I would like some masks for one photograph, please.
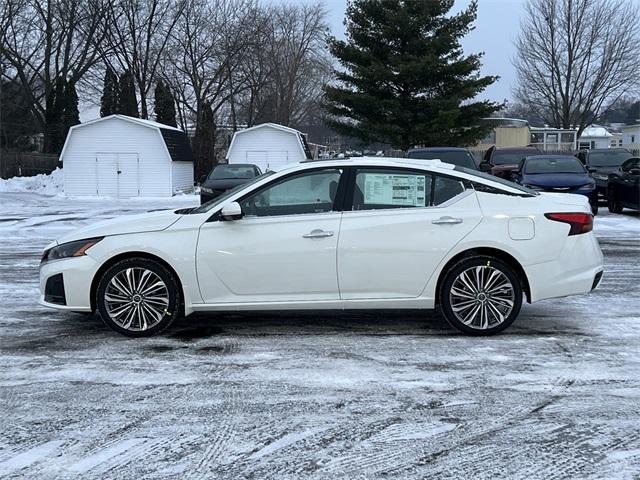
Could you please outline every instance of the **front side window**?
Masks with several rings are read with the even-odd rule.
[[[631,169],[635,169],[640,168],[640,158],[631,158],[622,164],[621,169],[621,170],[625,172],[629,172]]]
[[[338,169],[331,168],[301,173],[284,179],[268,186],[242,199],[239,203],[245,216],[259,216],[257,217],[322,213],[332,211],[342,171]]]
[[[365,210],[399,208],[425,207],[431,205],[431,189],[432,175],[426,172],[415,172],[396,169],[362,169],[357,172],[353,196],[353,210]]]

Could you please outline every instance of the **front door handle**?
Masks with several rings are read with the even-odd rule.
[[[331,237],[335,234],[334,233],[333,231],[325,231],[321,229],[315,229],[310,232],[306,234],[303,235],[303,238],[320,238]]]
[[[432,224],[439,225],[455,224],[459,224],[463,222],[464,221],[460,218],[455,218],[448,216],[444,216],[432,221]]]

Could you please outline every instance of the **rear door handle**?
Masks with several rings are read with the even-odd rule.
[[[464,221],[460,218],[456,218],[448,216],[444,216],[432,221],[432,224],[438,225],[459,224],[463,222]]]
[[[310,232],[306,234],[303,235],[303,238],[312,238],[310,239],[317,238],[331,237],[335,234],[334,233],[333,231],[325,231],[321,229],[315,229]]]

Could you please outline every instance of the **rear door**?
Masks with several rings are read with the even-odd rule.
[[[430,276],[449,251],[481,221],[480,209],[474,192],[466,189],[461,181],[452,177],[433,175],[428,172],[397,168],[361,168],[355,171],[348,197],[352,199],[350,210],[343,213],[338,246],[338,275],[341,298],[346,300],[384,298],[414,298],[421,294]]]

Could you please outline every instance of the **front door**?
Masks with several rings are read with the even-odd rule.
[[[240,220],[207,222],[200,229],[196,258],[198,280],[204,303],[232,303],[339,300],[336,266],[336,250],[342,214],[335,207],[336,194],[342,171],[336,168],[325,168],[295,174],[276,180],[239,200],[244,216]]]
[[[432,273],[451,249],[480,222],[480,209],[474,192],[469,190],[457,179],[425,172],[396,168],[361,168],[356,173],[351,211],[344,211],[338,247],[338,269],[341,298],[345,300],[382,298],[414,298],[420,295]]]

